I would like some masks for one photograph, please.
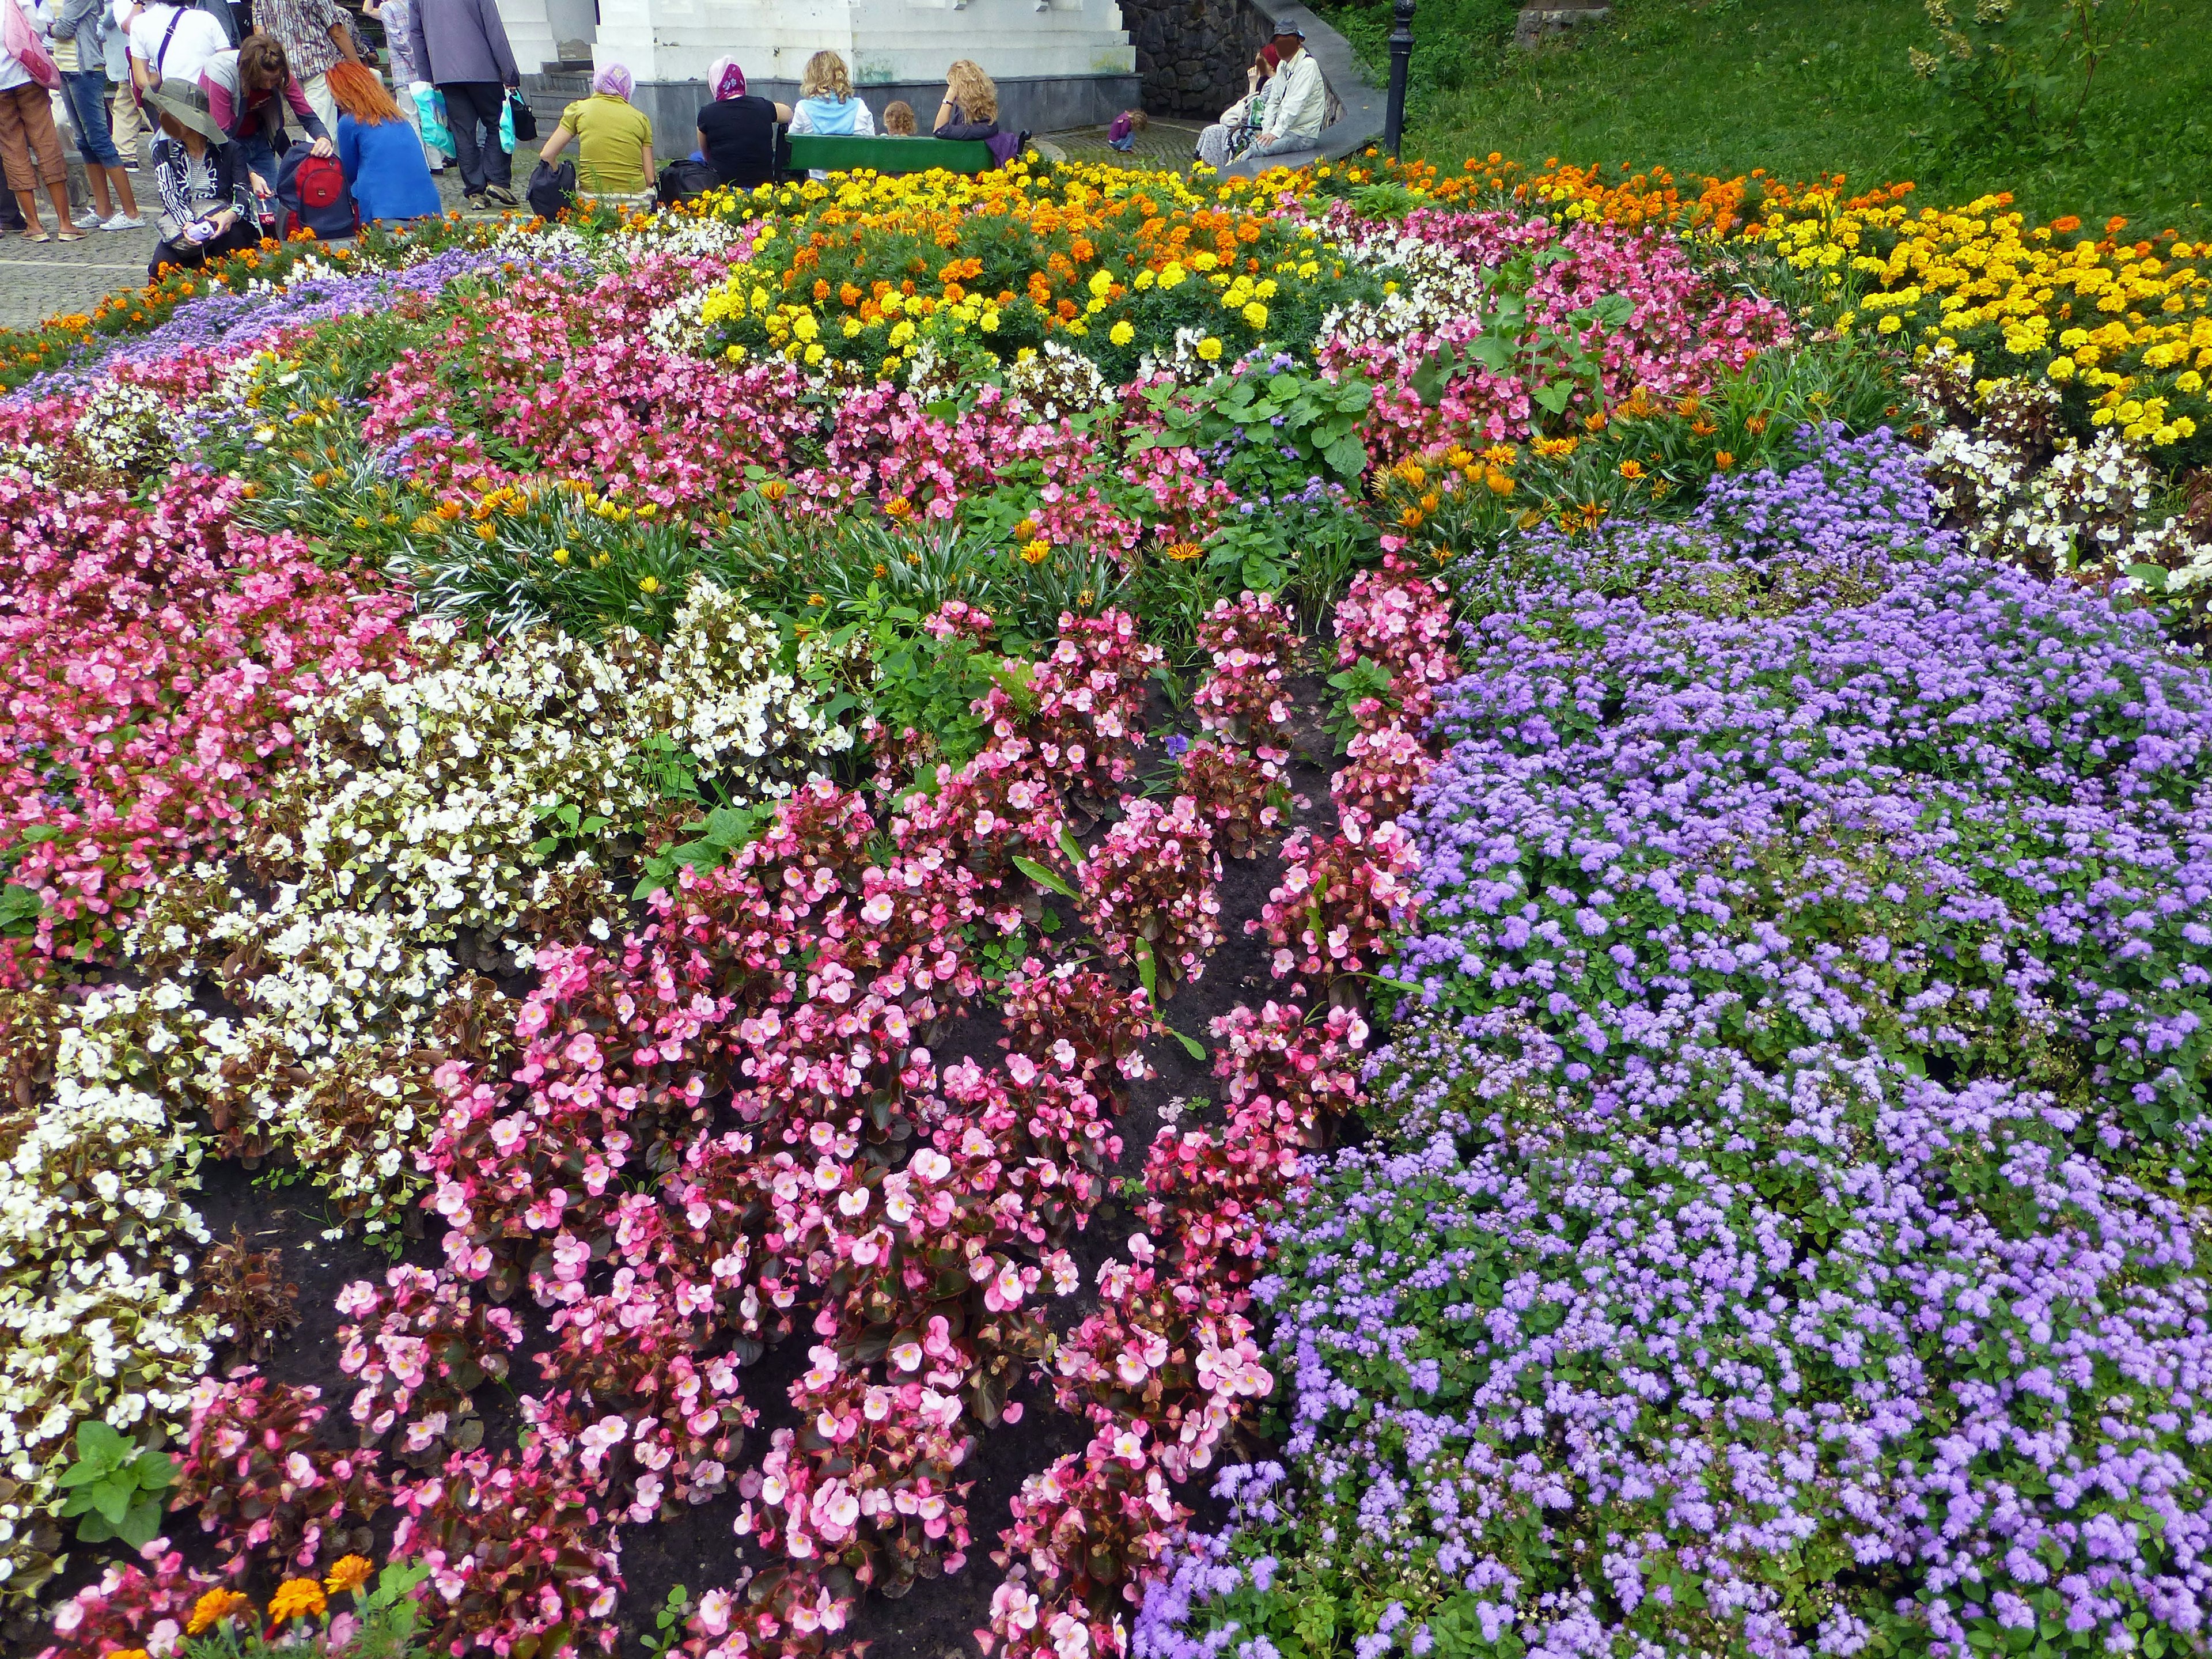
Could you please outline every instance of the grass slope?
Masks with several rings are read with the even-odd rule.
[[[1910,178],[1923,203],[1949,205],[2003,189],[2036,216],[2126,215],[2144,234],[2170,225],[2194,234],[2212,222],[2212,0],[2103,0],[2107,15],[2130,18],[2124,43],[2100,65],[2078,136],[2071,143],[1996,138],[1970,110],[1954,108],[1907,67],[1907,48],[1938,46],[1919,0],[1614,0],[1614,18],[1567,43],[1527,52],[1510,46],[1515,9],[1509,0],[1424,0],[1419,10],[1407,152],[1446,166],[1494,151],[1528,163],[1551,157],[1729,175],[1759,167],[1794,179],[1839,170],[1863,185]],[[1389,0],[1370,0],[1329,12],[1377,70],[1387,68]],[[2057,0],[2021,0],[2049,12]]]

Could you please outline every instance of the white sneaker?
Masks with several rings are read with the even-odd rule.
[[[146,222],[143,216],[127,215],[118,208],[112,216],[98,223],[96,228],[104,231],[121,231],[144,228]]]

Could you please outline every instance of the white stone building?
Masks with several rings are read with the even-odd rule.
[[[527,79],[535,103],[554,106],[587,87],[588,66],[623,63],[637,80],[634,100],[655,119],[657,154],[688,152],[708,67],[718,56],[732,54],[746,72],[750,89],[787,100],[794,94],[806,58],[825,46],[840,52],[851,67],[857,89],[878,115],[893,98],[910,102],[925,132],[936,111],[947,64],[963,56],[977,62],[999,83],[1003,129],[1041,132],[1102,122],[1139,100],[1134,52],[1117,0],[497,0],[517,58],[526,73],[543,65],[543,77]]]

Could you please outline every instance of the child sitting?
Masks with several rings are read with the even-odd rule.
[[[886,106],[884,113],[884,125],[885,135],[894,137],[910,137],[915,136],[915,116],[912,106],[904,100],[894,100]]]
[[[1133,149],[1135,135],[1149,129],[1149,116],[1141,108],[1121,112],[1109,126],[1106,139],[1110,149],[1127,154]]]

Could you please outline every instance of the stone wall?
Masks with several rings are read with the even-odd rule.
[[[1270,20],[1249,0],[1122,0],[1123,20],[1136,51],[1136,71],[1143,84],[1144,106],[1150,113],[1211,119],[1246,93],[1244,70],[1269,37]]]

